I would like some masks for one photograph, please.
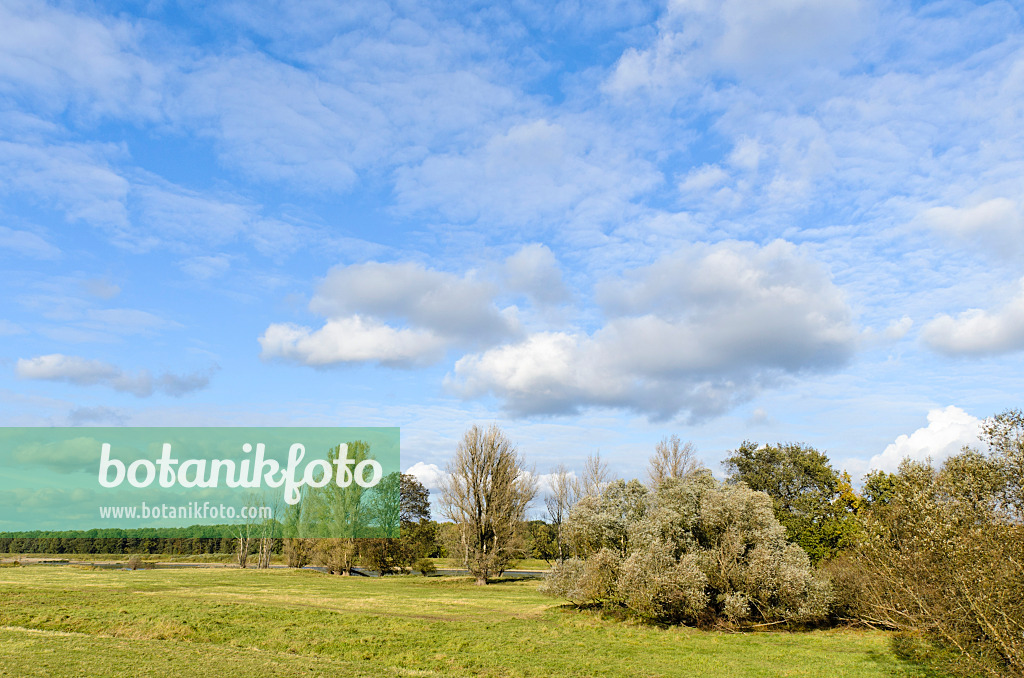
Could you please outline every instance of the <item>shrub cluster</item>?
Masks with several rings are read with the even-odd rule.
[[[545,585],[547,592],[580,605],[597,603],[620,606],[643,618],[708,625],[718,623],[749,625],[780,622],[812,623],[826,618],[831,597],[829,582],[812,569],[807,555],[800,547],[787,542],[785,529],[775,517],[771,498],[744,485],[720,484],[705,470],[682,479],[668,478],[651,491],[636,481],[610,483],[599,495],[586,497],[573,508],[565,525],[565,533],[577,556],[555,566]]]
[[[918,636],[954,654],[953,669],[965,675],[1024,675],[1024,527],[1021,520],[1020,470],[1024,449],[1019,442],[1003,445],[994,440],[988,456],[969,449],[949,459],[939,468],[905,460],[896,474],[877,475],[868,482],[884,489],[862,519],[866,537],[849,562],[863,574],[841,582],[852,589],[843,596],[853,604],[852,612],[865,621],[900,630],[901,638]]]

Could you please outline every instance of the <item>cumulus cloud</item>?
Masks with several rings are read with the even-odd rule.
[[[598,295],[609,321],[595,332],[538,332],[520,341],[461,358],[446,383],[467,398],[494,393],[515,415],[574,413],[587,406],[626,408],[663,420],[684,413],[692,420],[720,414],[788,375],[836,368],[848,362],[858,341],[849,307],[822,267],[799,255],[794,245],[779,241],[763,247],[735,242],[686,248],[645,267],[630,271],[621,279],[599,284]]]
[[[944,354],[954,356],[970,356],[997,355],[1024,350],[1024,277],[1019,281],[1017,294],[1001,307],[995,310],[970,309],[955,316],[943,314],[930,321],[923,329],[922,338],[930,348]]]
[[[976,244],[1001,257],[1015,256],[1024,251],[1024,211],[1020,203],[1004,198],[995,198],[967,207],[958,208],[946,206],[930,208],[922,213],[921,217],[924,222],[939,231]]]
[[[906,458],[917,461],[924,461],[930,458],[932,462],[938,464],[948,457],[959,453],[964,446],[980,447],[981,420],[954,406],[949,406],[943,409],[934,409],[929,411],[927,417],[928,425],[918,429],[909,435],[901,435],[881,453],[872,457],[869,462],[869,468],[892,472],[896,471],[901,461]]]
[[[514,308],[500,310],[492,301],[497,291],[490,283],[477,280],[473,275],[461,276],[429,269],[414,263],[371,263],[333,268],[320,285],[309,306],[311,311],[328,318],[324,326],[317,330],[288,323],[270,325],[259,340],[264,358],[282,358],[314,366],[354,362],[374,362],[395,366],[413,366],[436,362],[451,347],[491,345],[516,333],[518,326]]]
[[[111,363],[60,354],[47,354],[28,359],[19,359],[14,367],[18,378],[64,382],[82,386],[103,385],[118,391],[130,393],[138,397],[148,397],[158,392],[177,397],[206,387],[216,367],[206,371],[185,375],[175,375],[170,373],[154,376],[147,370],[130,373]]]
[[[353,313],[364,313],[391,320],[406,320],[413,325],[431,330],[441,335],[472,340],[488,340],[506,335],[515,328],[511,320],[494,305],[493,298],[497,291],[492,284],[477,279],[471,274],[464,276],[429,269],[415,263],[371,263],[335,267],[329,272],[310,303],[310,310],[329,317],[336,317]]]
[[[554,493],[554,483],[557,474],[553,473],[548,473],[544,474],[534,474],[533,476],[537,482],[537,487],[538,491],[535,500],[538,503],[543,504],[545,498]],[[574,483],[577,479],[577,474],[573,471],[569,471],[568,476]]]
[[[897,341],[903,338],[909,332],[913,325],[913,320],[908,316],[904,315],[898,320],[893,320],[886,328],[883,332],[883,336],[886,340],[893,341]]]
[[[503,273],[506,285],[509,289],[523,293],[541,305],[556,304],[567,300],[569,295],[562,278],[561,269],[555,256],[546,245],[535,243],[523,247],[505,261]]]
[[[390,366],[407,367],[435,362],[443,356],[445,344],[442,338],[429,331],[393,328],[371,318],[356,316],[328,320],[319,330],[288,323],[271,324],[259,339],[263,358],[280,358],[318,367],[340,363],[375,362]]]
[[[441,484],[447,474],[438,465],[431,463],[418,462],[406,470],[405,473],[414,476],[429,490],[433,493],[440,491]]]

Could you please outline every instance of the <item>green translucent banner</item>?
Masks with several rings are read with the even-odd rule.
[[[400,437],[398,428],[370,427],[318,428],[297,427],[195,428],[117,428],[0,428],[0,533],[36,536],[73,532],[80,537],[331,537],[335,538],[398,537],[400,518]]]

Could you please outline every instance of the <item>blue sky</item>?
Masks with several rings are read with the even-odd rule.
[[[0,5],[0,415],[3,425],[282,425],[401,426],[404,464],[432,485],[469,424],[499,422],[541,474],[599,451],[623,477],[639,476],[657,440],[674,433],[693,442],[711,468],[744,440],[806,442],[858,477],[871,467],[892,468],[902,455],[941,457],[974,440],[979,419],[1020,404],[1024,339],[1024,41],[1021,8],[1010,3],[771,0],[580,3],[255,3],[44,3],[1,0]]]

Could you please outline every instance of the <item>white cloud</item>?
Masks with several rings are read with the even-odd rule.
[[[29,98],[42,107],[59,113],[71,105],[76,114],[88,116],[115,115],[131,117],[158,117],[163,71],[138,54],[138,43],[142,33],[137,26],[127,21],[108,17],[103,20],[37,3],[14,0],[0,5],[0,91],[10,96]]]
[[[609,143],[614,130],[598,128],[584,120],[552,121],[541,119],[512,125],[505,132],[495,134],[482,145],[464,152],[430,156],[417,167],[399,169],[395,185],[402,210],[436,209],[450,219],[462,222],[481,221],[522,226],[538,226],[537,222],[554,221],[558,223],[606,219],[612,215],[620,215],[630,200],[661,182],[661,175],[649,162],[635,157],[616,144]]]
[[[12,229],[0,225],[0,249],[7,249],[22,255],[39,259],[58,259],[61,254],[60,250],[38,235],[29,231]]]
[[[285,359],[316,367],[353,362],[375,362],[390,366],[407,367],[432,363],[443,357],[446,342],[429,330],[396,329],[373,319],[353,316],[328,320],[324,326],[317,330],[288,323],[271,324],[259,339],[263,359]]]
[[[707,191],[714,188],[727,181],[730,175],[717,165],[704,165],[690,171],[680,184],[680,189],[683,193],[700,192]]]
[[[424,6],[405,12],[394,8],[314,5],[298,13],[275,2],[246,8],[234,7],[230,13],[279,46],[264,50],[237,49],[203,56],[181,67],[179,96],[166,104],[167,116],[183,127],[214,139],[220,161],[254,178],[289,184],[295,190],[315,193],[344,191],[360,185],[362,172],[419,162],[435,148],[450,148],[453,134],[464,139],[489,128],[507,112],[526,107],[522,95],[506,84],[507,66],[501,59],[489,59],[493,46],[473,28],[438,19]]]
[[[546,497],[552,494],[555,479],[557,474],[553,473],[548,473],[544,474],[535,474],[534,477],[536,479],[538,491],[535,501],[542,506]],[[569,471],[568,476],[571,481],[575,481],[577,477],[575,471]]]
[[[405,473],[414,476],[432,493],[440,492],[442,482],[447,475],[440,467],[432,463],[417,462],[406,470]]]
[[[115,244],[139,253],[159,248],[205,251],[238,240],[248,240],[261,253],[272,256],[291,252],[314,235],[313,228],[285,222],[266,215],[263,206],[229,193],[193,190],[167,181],[150,173],[122,166],[126,149],[112,144],[75,144],[37,139],[15,142],[0,139],[0,195],[6,193],[59,212],[70,223],[85,223],[106,233]],[[0,227],[0,247],[9,247],[40,258],[54,258],[61,252],[33,234]]]
[[[903,338],[909,332],[913,325],[913,320],[908,316],[904,315],[899,320],[895,320],[890,323],[883,332],[883,336],[886,340],[893,341],[897,341]]]
[[[141,370],[135,373],[126,372],[114,364],[79,357],[60,354],[50,354],[27,359],[19,359],[14,367],[18,378],[64,382],[82,386],[103,385],[118,391],[130,393],[138,397],[147,397],[159,392],[178,397],[206,387],[216,367],[206,371],[185,375],[163,374],[155,377],[147,370]]]
[[[216,255],[205,255],[193,257],[181,262],[180,266],[185,273],[198,280],[208,280],[224,276],[231,267],[231,256],[224,254]]]
[[[669,418],[684,412],[691,420],[720,414],[787,375],[836,368],[848,362],[858,342],[849,307],[821,267],[800,255],[789,243],[776,242],[762,248],[748,243],[727,242],[712,246],[692,246],[599,286],[598,295],[610,320],[595,332],[539,332],[521,341],[460,358],[446,383],[466,397],[496,394],[514,414],[571,413],[589,406],[626,408],[657,418]]]
[[[869,462],[868,467],[894,473],[903,459],[908,458],[917,461],[924,461],[929,458],[935,464],[939,464],[948,457],[959,453],[964,446],[981,447],[980,434],[983,421],[954,406],[949,406],[943,409],[934,409],[929,411],[927,417],[928,425],[915,431],[909,435],[901,435],[881,453],[872,457]]]
[[[658,21],[658,34],[646,48],[627,48],[603,86],[607,92],[620,95],[641,89],[660,95],[677,97],[696,92],[710,75],[720,73],[756,78],[821,64],[841,64],[850,60],[850,50],[867,28],[862,3],[855,0],[839,0],[823,4],[814,0],[766,0],[754,4],[741,0],[728,0],[712,3],[681,0],[669,3],[668,12]]]
[[[81,326],[105,332],[112,332],[118,334],[149,334],[159,329],[181,327],[177,323],[166,320],[154,314],[136,309],[124,308],[111,308],[109,309],[88,309],[84,311],[84,319],[80,322]]]
[[[955,236],[966,242],[981,246],[1001,257],[1015,257],[1024,251],[1024,211],[1020,203],[1001,197],[981,202],[969,207],[957,208],[945,206],[926,209],[921,216],[922,220],[936,230]]]
[[[116,233],[129,228],[129,219],[126,202],[130,184],[111,165],[112,158],[120,151],[112,145],[96,144],[35,144],[0,140],[0,192],[23,194],[48,208],[61,210],[69,222],[81,221]]]
[[[997,355],[1024,350],[1024,277],[1019,281],[1017,294],[997,310],[970,309],[954,316],[943,314],[930,321],[922,330],[922,338],[931,349],[947,355]]]
[[[404,320],[413,326],[428,329],[439,335],[474,342],[487,342],[516,331],[514,321],[494,305],[493,298],[498,290],[490,283],[479,280],[472,274],[461,276],[426,268],[416,263],[371,263],[334,267],[321,283],[310,303],[310,310],[326,317],[336,318],[356,313],[366,314],[389,320]]]
[[[114,378],[120,374],[120,370],[116,366],[96,360],[90,360],[74,356],[67,356],[59,354],[51,354],[28,359],[19,359],[16,368],[17,375],[22,378],[67,381],[81,385],[90,385]]]
[[[542,244],[534,243],[523,247],[517,252],[506,259],[503,269],[505,284],[511,290],[524,293],[537,303],[544,305],[555,304],[569,300],[569,293],[563,281],[561,269],[555,256],[549,248]]]
[[[314,366],[351,362],[375,362],[386,365],[409,367],[432,363],[442,358],[447,349],[460,346],[486,346],[513,335],[519,330],[514,307],[501,310],[492,302],[497,290],[492,284],[478,280],[471,274],[460,276],[430,269],[414,263],[371,263],[334,267],[321,283],[309,305],[310,310],[329,319],[319,330],[288,323],[271,324],[260,339],[263,358],[282,358]]]
[[[120,286],[103,279],[94,278],[81,281],[81,285],[84,290],[91,295],[101,299],[108,300],[113,298],[120,294],[121,290]]]
[[[824,62],[842,61],[855,41],[862,35],[867,26],[863,19],[863,3],[858,0],[834,0],[824,3],[813,0],[768,0],[751,4],[743,0],[727,0],[720,5],[721,33],[711,49],[715,60],[723,66],[752,75],[764,74],[778,69],[799,67]]]
[[[20,334],[24,334],[26,330],[17,324],[5,319],[0,319],[0,336],[11,336]]]

